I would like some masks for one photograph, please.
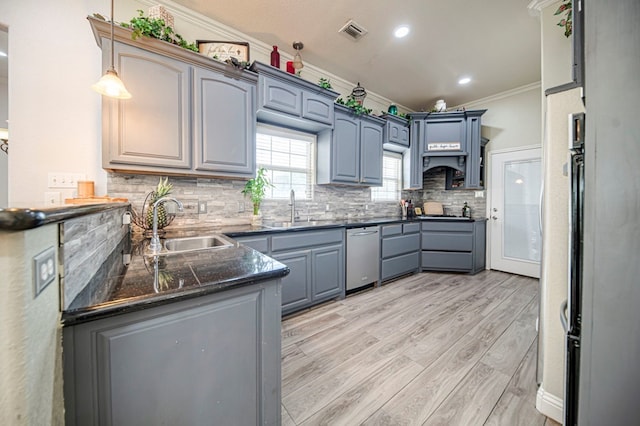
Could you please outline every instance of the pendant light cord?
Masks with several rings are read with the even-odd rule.
[[[114,0],[111,0],[111,52],[111,69],[115,71],[114,62]]]

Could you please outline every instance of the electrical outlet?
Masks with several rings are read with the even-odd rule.
[[[329,212],[330,210],[330,204],[326,204],[325,207],[325,212]]]
[[[198,212],[199,214],[203,214],[207,213],[207,205],[206,201],[198,201]]]
[[[44,204],[49,207],[58,205],[61,203],[61,199],[60,192],[45,192]]]
[[[484,191],[475,191],[475,198],[484,198]]]
[[[245,211],[245,207],[244,202],[238,202],[238,213],[243,213]]]
[[[55,250],[53,246],[48,248],[33,258],[33,271],[35,294],[36,296],[53,281],[56,275],[57,267],[55,259]]]

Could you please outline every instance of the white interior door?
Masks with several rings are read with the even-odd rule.
[[[540,217],[540,199],[542,168],[541,163],[541,148],[535,148],[491,154],[491,167],[490,188],[491,196],[489,224],[491,237],[490,242],[490,264],[492,269],[539,278],[540,274],[541,242]]]

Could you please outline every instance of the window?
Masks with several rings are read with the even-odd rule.
[[[263,125],[258,125],[256,139],[257,146],[256,155],[258,167],[265,167],[268,171],[268,178],[275,187],[267,189],[266,198],[271,199],[288,199],[292,188],[296,194],[296,199],[309,200],[313,198],[314,159],[313,155],[314,151],[315,135],[298,132],[286,129]]]
[[[402,158],[400,154],[385,151],[383,158],[383,183],[382,187],[372,187],[371,190],[372,201],[395,201],[399,202],[401,198],[402,180]]]

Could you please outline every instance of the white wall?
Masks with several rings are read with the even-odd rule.
[[[490,97],[464,104],[467,109],[488,109],[482,117],[482,136],[490,140],[487,148],[487,152],[508,148],[531,146],[540,146],[542,142],[541,129],[541,90],[539,82]]]
[[[541,26],[542,60],[541,64],[542,68],[542,83],[543,91],[550,88],[571,82],[572,80],[572,47],[571,38],[564,37],[564,29],[556,24],[561,20],[560,15],[555,16],[554,14],[562,2],[558,1],[545,7],[541,12]]]
[[[8,205],[8,156],[4,152],[0,152],[0,208],[7,207]],[[0,128],[8,128],[7,118],[8,120],[8,80],[5,78],[0,78]]]
[[[53,224],[23,232],[0,232],[0,269],[3,275],[0,287],[0,379],[0,425],[63,425],[62,358],[58,283],[57,279],[47,287],[36,297],[32,280],[31,258],[47,247],[57,247],[58,237],[58,224]]]
[[[0,2],[0,18],[9,29],[9,119],[11,123],[11,154],[9,158],[9,205],[13,207],[42,206],[47,185],[47,172],[84,172],[88,179],[95,180],[98,195],[106,189],[106,175],[100,167],[100,97],[89,88],[102,74],[101,56],[85,17],[91,13],[108,11],[108,2],[96,0],[67,0],[63,3],[25,0],[18,2]],[[62,193],[62,197],[72,194]]]

